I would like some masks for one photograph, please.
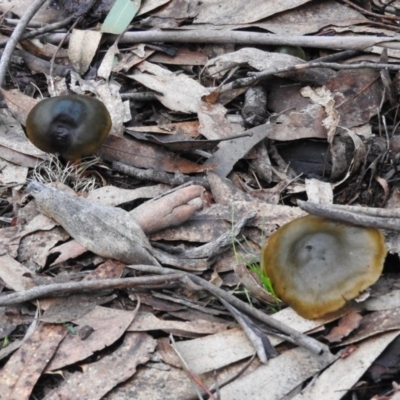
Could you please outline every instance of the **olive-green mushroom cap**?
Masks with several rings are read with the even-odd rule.
[[[47,99],[41,101],[34,106],[28,115],[26,123],[26,130],[29,140],[37,147],[43,151],[50,153],[58,153],[68,160],[77,160],[84,156],[94,153],[103,143],[109,134],[111,127],[111,118],[109,112],[102,102],[94,98],[81,95],[70,95],[68,96],[60,96]]]
[[[262,251],[261,264],[264,271],[271,281],[277,296],[290,306],[300,315],[309,319],[319,318],[344,306],[346,302],[356,297],[364,290],[377,281],[382,271],[384,262],[387,252],[383,234],[377,229],[361,227],[342,223],[327,219],[310,215],[292,221],[284,225],[270,236],[267,244]]]

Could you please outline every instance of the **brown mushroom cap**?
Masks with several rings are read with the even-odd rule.
[[[263,270],[270,279],[277,295],[303,317],[310,319],[317,318],[343,307],[347,301],[356,297],[364,290],[377,281],[382,271],[385,258],[387,252],[383,235],[379,230],[350,225],[323,218],[309,215],[295,220],[284,225],[269,237],[268,243],[262,250],[261,263]]]
[[[103,143],[106,139],[110,131],[112,123],[110,115],[107,109],[103,103],[95,98],[79,95],[71,95],[67,96],[59,96],[43,100],[35,105],[27,116],[26,127],[27,136],[34,145],[43,151],[50,153],[59,153],[67,160],[78,160],[82,157],[94,153]]]

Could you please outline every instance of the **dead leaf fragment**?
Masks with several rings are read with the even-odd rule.
[[[137,316],[127,330],[133,332],[141,331],[162,330],[177,336],[188,337],[197,337],[201,335],[214,334],[223,331],[227,329],[227,325],[214,322],[210,322],[205,320],[188,321],[184,321],[162,320],[154,316],[153,314],[145,312],[139,312]]]
[[[85,359],[89,357],[95,353],[116,342],[125,332],[128,327],[132,322],[135,316],[134,311],[117,310],[99,306],[84,316],[74,321],[78,328],[87,325],[93,328],[93,333],[83,342],[78,335],[69,334],[61,344],[55,355],[46,369],[47,371],[52,370],[57,370]]]
[[[399,332],[390,332],[378,337],[372,338],[364,342],[353,352],[347,358],[341,358],[325,371],[307,387],[298,395],[293,398],[295,400],[318,400],[323,399],[336,400],[340,400],[347,391],[359,380],[366,370],[381,352],[398,336]]]
[[[336,359],[334,355],[316,356],[301,348],[296,348],[286,352],[275,358],[269,360],[268,364],[260,367],[253,372],[244,377],[237,379],[220,390],[222,398],[236,400],[248,398],[254,400],[266,400],[266,392],[268,395],[268,400],[278,400],[287,395],[299,385],[307,379],[315,375],[324,369]]]
[[[325,339],[329,341],[330,343],[339,342],[345,337],[347,336],[360,326],[360,324],[362,317],[358,312],[352,312],[340,319],[338,326],[333,328],[329,334],[325,336]]]
[[[40,324],[35,331],[23,344],[2,369],[2,378],[0,381],[0,391],[2,399],[28,399],[33,388],[49,361],[53,356],[60,342],[67,334],[67,329],[60,325]]]
[[[81,75],[85,73],[89,67],[96,53],[102,37],[102,33],[97,31],[85,30],[86,31],[74,29],[71,35],[69,43],[68,54],[69,58],[71,62],[74,67]],[[84,43],[84,46],[81,45]]]
[[[122,345],[110,355],[104,357],[98,361],[87,365],[84,371],[72,373],[61,386],[51,392],[46,396],[46,400],[57,400],[61,398],[88,399],[94,400],[103,398],[103,396],[117,385],[125,381],[135,374],[138,365],[146,363],[151,358],[151,353],[155,350],[156,342],[152,337],[144,333],[128,333],[125,337]],[[89,339],[93,336],[93,334],[86,340],[82,342],[86,344]]]
[[[159,171],[172,172],[191,173],[202,172],[213,167],[200,165],[180,157],[171,152],[167,151],[159,146],[148,143],[144,143],[134,139],[130,140],[114,135],[110,135],[106,140],[102,147],[98,150],[97,155],[108,161],[119,161],[125,164],[140,168],[150,168]]]

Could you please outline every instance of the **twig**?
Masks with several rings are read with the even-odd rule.
[[[300,64],[279,68],[271,68],[264,71],[253,73],[248,77],[239,79],[222,86],[219,93],[222,93],[242,87],[250,86],[261,80],[277,74],[298,71],[313,68],[328,68],[336,70],[349,69],[359,69],[368,68],[382,70],[387,70],[400,71],[400,65],[398,64],[379,63],[363,62],[355,64],[323,63],[325,62],[310,62],[308,63]]]
[[[124,34],[119,43],[138,43],[161,42],[198,43],[217,43],[259,45],[271,45],[278,46],[282,45],[323,48],[335,50],[343,49],[362,50],[375,45],[392,48],[400,48],[400,42],[394,37],[362,36],[329,36],[331,37],[318,36],[284,35],[270,34],[268,33],[220,30],[200,29],[194,31],[167,30],[159,31],[128,32]],[[57,43],[66,35],[62,33],[57,33],[46,36],[46,40],[52,43]],[[108,41],[112,42],[116,39],[110,34]]]
[[[47,25],[23,34],[20,40],[25,40],[30,39],[43,34],[46,33],[51,32],[60,28],[64,27],[70,23],[76,17],[72,16],[71,16],[61,21],[56,22],[52,24]]]
[[[168,286],[173,283],[180,281],[182,277],[182,273],[176,273],[168,276],[167,278],[163,276],[152,276],[132,278],[104,279],[52,284],[34,287],[26,290],[0,296],[0,306],[5,306],[25,302],[44,297],[57,296],[85,291],[91,291],[107,289],[126,288],[156,288]]]
[[[327,55],[313,60],[313,62],[334,62],[346,59],[362,54],[362,52],[357,50],[345,50],[343,51]]]
[[[196,284],[202,287],[217,297],[223,299],[229,303],[234,307],[240,310],[255,319],[263,323],[274,330],[285,334],[285,340],[303,347],[316,354],[320,355],[329,353],[329,347],[302,333],[297,331],[275,319],[254,308],[227,292],[210,283],[202,278],[194,275],[190,273],[182,272],[182,276],[188,278]],[[137,270],[150,273],[155,273],[165,275],[172,273],[176,273],[176,271],[168,268],[162,267],[138,265],[132,265],[127,267]],[[275,334],[272,330],[270,334]]]
[[[298,204],[300,208],[309,213],[319,216],[333,219],[347,223],[350,223],[361,226],[372,227],[380,229],[385,229],[397,231],[400,231],[400,218],[393,218],[378,216],[370,216],[340,208],[333,206],[314,203],[298,200]]]
[[[258,328],[251,319],[244,314],[238,311],[235,307],[231,306],[228,302],[223,299],[220,299],[221,302],[236,320],[249,340],[253,345],[255,349],[259,359],[263,364],[266,364],[269,358],[278,356],[278,352],[276,350],[272,345],[267,335]]]
[[[349,211],[356,213],[365,215],[382,217],[387,218],[400,218],[400,208],[378,208],[361,206],[351,205],[344,205],[332,204],[331,207],[335,209]]]
[[[117,161],[113,161],[112,166],[113,170],[136,178],[140,180],[146,181],[151,180],[149,181],[164,183],[170,185],[174,187],[190,182],[196,185],[200,185],[204,187],[209,188],[209,182],[205,178],[189,176],[178,172],[174,174],[165,172],[159,170],[151,169],[143,169],[137,168]]]
[[[8,66],[11,56],[21,37],[27,25],[32,18],[39,9],[45,2],[47,0],[35,0],[28,8],[20,20],[6,44],[2,57],[0,60],[0,86],[2,88]]]

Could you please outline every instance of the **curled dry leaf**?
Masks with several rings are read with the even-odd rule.
[[[131,211],[130,214],[136,220],[146,233],[152,233],[167,227],[176,226],[186,221],[197,211],[203,209],[203,202],[202,197],[205,190],[202,186],[197,185],[193,185],[173,192],[156,200],[147,202]]]
[[[121,209],[97,205],[83,199],[68,195],[62,192],[34,181],[27,186],[28,191],[34,196],[38,208],[42,213],[58,222],[76,241],[91,251],[101,256],[118,260],[130,264],[145,264],[158,265],[157,261],[151,254],[152,248],[147,238],[138,224],[127,212]]]

